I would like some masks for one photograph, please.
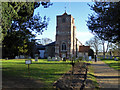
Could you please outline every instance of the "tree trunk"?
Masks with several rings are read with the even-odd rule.
[[[104,47],[105,41],[102,41],[103,47],[103,60],[105,57],[105,45]]]

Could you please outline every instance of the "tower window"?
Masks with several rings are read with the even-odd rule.
[[[64,42],[62,45],[62,50],[66,50],[66,44]]]
[[[64,17],[62,20],[62,23],[65,23],[66,21]]]

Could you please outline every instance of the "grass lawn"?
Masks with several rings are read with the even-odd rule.
[[[107,59],[100,59],[103,61],[111,67],[117,70],[120,70],[120,61],[111,60]]]
[[[64,61],[48,61],[45,59],[39,59],[38,62],[32,61],[32,64],[30,66],[30,73],[28,73],[28,65],[25,64],[25,59],[12,59],[10,60],[2,60],[2,73],[3,77],[5,75],[19,77],[29,77],[35,79],[40,79],[41,81],[45,83],[45,85],[50,86],[48,87],[52,86],[52,83],[61,77],[62,74],[65,73],[71,69],[70,61],[62,62]]]

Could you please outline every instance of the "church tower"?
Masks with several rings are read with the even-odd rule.
[[[62,15],[57,16],[57,21],[56,32],[56,36],[55,51],[55,55],[56,57],[59,56],[63,58],[66,57],[64,58],[69,58],[71,56],[76,56],[76,41],[77,43],[76,38],[76,28],[74,24],[74,19],[70,14],[69,16],[66,12]]]

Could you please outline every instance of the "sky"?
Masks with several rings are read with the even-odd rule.
[[[88,19],[88,14],[94,13],[93,12],[93,11],[89,9],[91,8],[87,5],[88,3],[92,5],[94,3],[92,2],[53,2],[53,5],[48,8],[44,8],[41,6],[36,9],[35,8],[34,15],[38,13],[39,11],[40,16],[43,16],[41,17],[46,16],[50,18],[50,19],[47,30],[44,31],[42,35],[37,35],[36,39],[47,38],[49,38],[53,40],[51,41],[55,41],[56,27],[56,22],[57,24],[56,17],[57,15],[61,15],[65,12],[65,8],[66,6],[66,11],[67,13],[72,15],[75,19],[76,33],[76,35],[80,42],[82,42],[83,46],[84,45],[86,41],[93,37],[93,35],[88,28],[86,24],[88,23],[86,22]]]

